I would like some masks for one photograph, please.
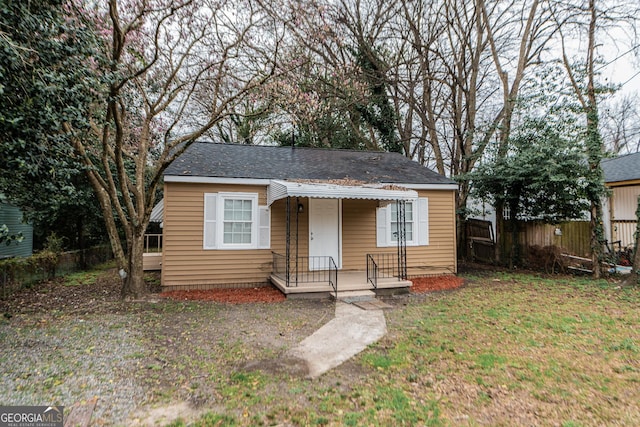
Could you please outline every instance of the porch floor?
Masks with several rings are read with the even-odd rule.
[[[273,284],[287,296],[301,296],[305,294],[319,294],[324,293],[329,294],[333,294],[333,289],[328,282],[298,282],[297,287],[295,284],[295,278],[291,277],[291,283],[289,287],[286,286],[286,282],[278,277],[271,275],[270,279]],[[372,286],[367,280],[366,271],[341,271],[339,270],[337,274],[338,292],[367,290],[372,291],[374,290]],[[412,282],[407,280],[400,280],[395,277],[390,278],[378,278],[377,285],[377,292],[384,291],[390,292],[394,290],[400,291],[407,290],[411,287]]]

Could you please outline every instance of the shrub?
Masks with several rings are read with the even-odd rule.
[[[44,250],[26,258],[11,258],[0,261],[0,283],[2,284],[3,298],[8,295],[10,289],[18,288],[22,286],[52,279],[55,277],[57,262],[58,264],[59,254],[48,250]]]
[[[536,245],[528,247],[527,266],[532,269],[549,273],[564,273],[566,270],[566,262],[562,256],[561,257],[562,250],[556,246],[548,246],[542,247]]]

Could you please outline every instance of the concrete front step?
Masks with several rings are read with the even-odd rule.
[[[343,301],[348,303],[352,303],[358,301],[367,301],[375,299],[376,295],[375,292],[368,290],[355,290],[351,291],[338,291],[337,296],[334,295],[337,300]]]

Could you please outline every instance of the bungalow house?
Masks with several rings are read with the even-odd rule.
[[[640,194],[640,152],[603,160],[601,164],[604,174],[606,187],[610,189],[610,196],[604,201],[605,227],[605,234],[608,241],[613,242],[619,241],[622,248],[635,246],[634,234],[636,229],[636,217],[637,201]]]
[[[192,144],[166,171],[164,177],[162,270],[161,274],[163,290],[201,289],[256,286],[271,282],[286,294],[322,292],[329,293],[350,289],[406,289],[412,284],[405,279],[414,276],[456,273],[455,200],[456,183],[397,153],[206,143]]]

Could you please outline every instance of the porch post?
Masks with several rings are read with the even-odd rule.
[[[287,197],[286,202],[286,224],[285,247],[285,259],[286,271],[285,275],[286,281],[286,286],[289,287],[290,283],[290,197]]]

